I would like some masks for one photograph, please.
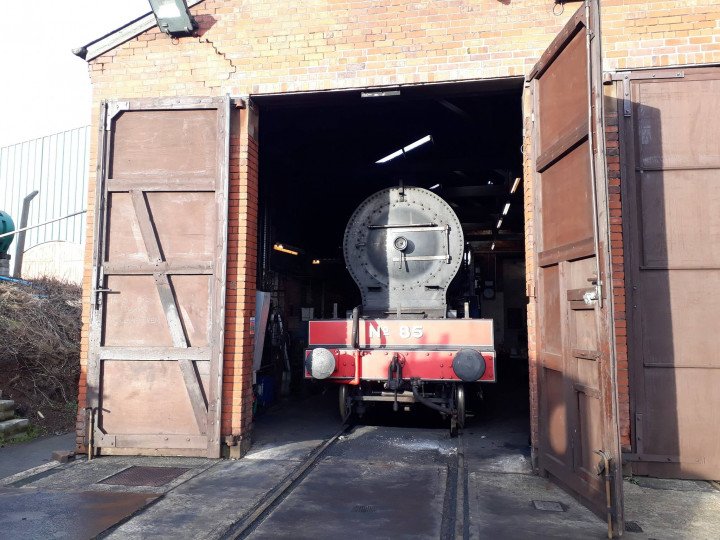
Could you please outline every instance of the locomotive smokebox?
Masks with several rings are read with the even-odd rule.
[[[464,238],[460,222],[451,207],[435,193],[419,187],[401,186],[379,191],[368,198],[357,208],[348,223],[344,237],[344,257],[349,271],[361,291],[364,316],[396,318],[410,317],[421,318],[445,318],[447,309],[446,298],[447,288],[459,269],[464,249]]]

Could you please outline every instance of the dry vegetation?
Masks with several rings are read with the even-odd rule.
[[[81,290],[79,286],[51,279],[35,280],[29,285],[0,280],[0,388],[3,392],[3,398],[13,399],[20,415],[29,419],[44,432],[66,431],[72,428],[75,418],[79,372],[80,335],[81,325]]]

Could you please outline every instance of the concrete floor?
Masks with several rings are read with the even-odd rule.
[[[452,439],[437,413],[368,415],[363,424],[342,435],[294,485],[294,489],[268,506],[260,521],[244,532],[243,538],[335,538],[350,534],[354,537],[383,538],[523,538],[600,539],[606,537],[605,523],[547,480],[533,475],[530,468],[526,403],[496,389],[487,392],[485,406],[469,422],[462,438]],[[251,452],[240,461],[220,461],[198,458],[103,457],[89,462],[83,459],[63,465],[48,465],[0,481],[0,529],[7,538],[94,537],[97,527],[107,528],[100,538],[232,538],[250,514],[263,504],[276,487],[288,479],[314,450],[340,429],[335,393],[286,400],[257,418]],[[625,483],[626,520],[635,522],[644,532],[624,534],[631,539],[720,539],[720,492],[707,482],[664,481],[642,478]],[[109,477],[132,466],[185,467],[178,477],[161,487],[126,487],[101,482]],[[96,523],[95,530],[78,528],[79,523]]]
[[[7,477],[34,467],[52,462],[52,452],[59,450],[75,450],[75,431],[60,435],[51,435],[20,443],[7,443],[0,448],[0,479]]]

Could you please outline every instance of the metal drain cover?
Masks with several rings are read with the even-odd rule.
[[[187,468],[165,467],[132,466],[97,483],[114,485],[129,486],[141,486],[156,487],[163,486],[184,473],[191,469]]]
[[[538,510],[552,512],[565,512],[565,508],[561,503],[553,501],[542,501],[532,500],[534,507]]]
[[[644,531],[643,530],[640,525],[636,522],[632,521],[625,521],[625,531],[628,532],[637,533],[641,533]]]

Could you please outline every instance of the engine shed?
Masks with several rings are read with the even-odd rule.
[[[622,522],[622,464],[637,473],[668,477],[718,479],[720,475],[718,314],[711,294],[720,278],[719,126],[708,120],[720,114],[720,7],[712,0],[669,8],[666,1],[579,2],[475,0],[319,3],[191,0],[188,11],[198,27],[182,35],[166,36],[151,13],[75,51],[88,62],[94,93],[93,179],[90,186],[84,288],[84,322],[77,450],[113,454],[242,456],[251,442],[254,384],[273,378],[275,393],[293,390],[292,356],[302,349],[309,319],[344,318],[361,299],[342,259],[343,230],[355,207],[373,193],[402,183],[429,189],[447,201],[459,218],[466,243],[463,277],[448,292],[449,309],[494,319],[499,370],[520,375],[535,466],[598,508],[605,508],[604,487],[593,472],[596,449],[612,454],[614,516]],[[268,324],[283,325],[265,346],[286,355],[260,374],[254,357],[262,312],[256,310],[260,290],[274,306]],[[432,142],[408,148],[429,136]]]

